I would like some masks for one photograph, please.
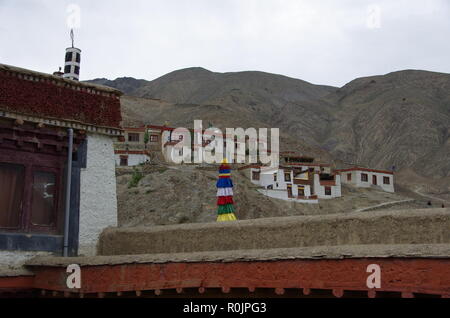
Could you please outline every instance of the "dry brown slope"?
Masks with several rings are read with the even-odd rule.
[[[348,162],[379,168],[389,168],[394,165],[399,169],[412,168],[416,173],[431,177],[443,177],[450,176],[450,75],[446,74],[418,71],[403,71],[380,76],[357,79],[327,97],[328,102],[336,105],[333,114],[334,119],[328,136],[323,142],[324,147],[336,157]]]
[[[285,125],[273,125],[265,121],[268,118],[262,118],[258,115],[258,111],[243,107],[230,101],[223,101],[215,105],[177,104],[161,100],[148,99],[128,96],[123,96],[121,99],[123,123],[124,126],[138,126],[146,124],[152,124],[161,125],[167,121],[170,126],[175,127],[183,127],[192,128],[195,120],[203,120],[203,128],[207,128],[209,123],[220,128],[236,128],[240,127],[245,128],[251,127],[260,128],[280,128],[281,145],[280,146],[281,151],[288,151],[293,150],[305,153],[315,157],[320,161],[329,162],[333,160],[329,153],[320,148],[316,143],[309,142],[313,134],[310,130],[309,135],[305,133],[302,137],[293,136]],[[305,117],[304,120],[309,122],[310,118]],[[245,104],[244,100],[241,104]]]
[[[124,118],[128,122],[148,122],[160,124],[169,119],[172,126],[192,126],[193,119],[201,119],[220,127],[279,127],[285,139],[283,144],[289,144],[287,148],[308,145],[315,149],[322,148],[322,153],[331,152],[336,160],[372,167],[388,169],[395,165],[398,170],[409,168],[418,174],[436,178],[450,176],[450,75],[423,71],[401,71],[384,75],[357,79],[339,89],[315,85],[306,82],[277,75],[259,72],[216,73],[200,68],[192,68],[173,72],[147,83],[132,83],[135,95],[164,99],[170,102],[147,101],[130,97],[123,97]]]
[[[316,99],[336,90],[334,87],[320,85],[316,85],[300,80],[280,75],[254,71],[220,73],[214,72],[198,67],[193,67],[172,72],[141,86],[133,95],[146,98],[155,98],[162,99],[176,103],[206,104],[235,90],[244,91],[246,94],[265,95],[272,98],[280,98],[286,101],[294,102],[310,100]]]
[[[216,187],[217,173],[214,169],[210,170],[203,170],[191,165],[173,166],[162,165],[157,166],[140,181],[137,187],[128,188],[128,184],[131,178],[131,173],[123,174],[119,173],[117,180],[118,208],[119,226],[131,226],[213,222],[216,217]],[[258,187],[252,184],[243,171],[233,170],[232,177],[234,185],[236,213],[239,219],[249,219],[284,216],[344,213],[354,211],[358,209],[375,206],[381,203],[399,201],[409,199],[403,195],[387,193],[376,189],[359,189],[343,186],[343,197],[331,200],[321,200],[319,204],[304,204],[269,198],[258,192]],[[415,205],[415,207],[424,207],[424,203]]]

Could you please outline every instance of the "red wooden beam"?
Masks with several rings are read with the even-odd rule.
[[[32,276],[15,276],[11,277],[0,277],[0,290],[17,289],[32,289],[34,284],[34,277]]]
[[[106,293],[117,293],[129,291],[139,292],[149,290],[159,294],[164,290],[172,289],[180,294],[187,288],[195,288],[200,294],[211,288],[219,288],[223,292],[228,292],[234,288],[243,288],[250,292],[261,288],[274,290],[274,294],[283,295],[286,289],[301,289],[304,295],[311,294],[313,289],[327,289],[336,297],[344,297],[347,291],[364,291],[368,297],[375,297],[380,292],[398,292],[404,297],[409,297],[415,294],[430,294],[446,296],[450,295],[450,259],[433,259],[379,258],[373,259],[309,260],[287,260],[220,263],[216,262],[149,264],[130,264],[85,266],[81,266],[81,290],[71,290],[66,287],[67,274],[65,267],[48,267],[42,266],[33,268],[35,273],[34,288],[49,290],[78,292],[83,294]],[[366,271],[369,264],[378,264],[381,268],[381,288],[374,290],[367,287],[366,282],[369,275]]]

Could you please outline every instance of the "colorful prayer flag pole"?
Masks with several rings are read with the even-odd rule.
[[[219,169],[219,176],[218,180],[216,184],[217,190],[217,202],[218,208],[217,212],[218,214],[217,221],[233,221],[237,219],[234,213],[235,212],[233,204],[233,184],[231,178],[231,169],[226,158],[222,162],[222,163]]]

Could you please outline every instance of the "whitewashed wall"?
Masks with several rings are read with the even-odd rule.
[[[357,170],[357,171],[346,172],[342,172],[342,182],[352,184],[358,187],[362,187],[366,188],[374,186],[379,188],[387,192],[395,192],[394,185],[394,177],[392,174],[388,174],[376,172],[366,171],[361,171]],[[365,172],[368,176],[367,182],[363,182],[361,179],[361,174]],[[383,177],[390,177],[390,184],[383,184]],[[373,175],[377,175],[377,185],[373,185]],[[347,174],[351,172],[352,176],[351,181],[347,181]]]
[[[303,200],[295,198],[289,198],[287,192],[288,191],[278,190],[258,189],[258,191],[264,195],[265,195],[272,198],[295,202],[303,203],[316,204],[318,203],[318,200]]]
[[[115,165],[113,145],[113,139],[107,136],[96,134],[88,133],[87,144],[87,167],[81,171],[80,190],[80,217],[79,240],[79,254],[86,255],[95,255],[98,241],[100,233],[107,227],[112,226],[117,226],[117,207],[116,188]]]
[[[320,184],[320,177],[318,174],[314,174],[314,188],[318,198],[323,199],[331,199],[339,197],[341,197],[341,179],[340,175],[336,175],[335,178],[335,186],[330,186],[331,190],[331,195],[326,195],[325,192],[325,186],[321,185]]]

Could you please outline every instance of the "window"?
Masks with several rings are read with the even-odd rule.
[[[390,177],[383,177],[383,183],[387,185],[391,184],[390,183]]]
[[[277,173],[274,173],[274,182],[278,181],[277,180]]]
[[[128,156],[120,156],[120,166],[128,166]]]
[[[80,71],[80,67],[79,66],[75,66],[75,68],[74,73],[78,75],[79,75]]]
[[[158,135],[150,135],[150,142],[158,142]]]
[[[252,171],[252,180],[260,180],[260,172],[258,171]]]
[[[351,181],[352,179],[352,175],[353,174],[349,173],[347,175],[347,181]]]
[[[362,173],[361,176],[361,181],[364,182],[368,182],[368,175],[366,173]]]
[[[331,187],[327,186],[325,188],[325,195],[330,196],[331,196]]]
[[[72,61],[72,52],[66,52],[65,61],[65,62],[69,62]]]
[[[14,229],[19,228],[22,211],[24,187],[24,167],[20,165],[6,164],[0,164],[0,228],[5,228]]]
[[[291,174],[289,173],[285,173],[285,181],[287,182],[291,182]]]
[[[304,197],[305,195],[304,187],[298,187],[298,197]]]
[[[50,233],[54,234],[61,226],[57,222],[62,220],[62,211],[60,201],[60,194],[62,187],[61,169],[55,168],[48,168],[35,166],[32,164],[24,164],[24,165],[5,163],[0,163],[0,229],[8,231],[30,233]]]
[[[80,63],[81,58],[80,53],[76,53],[76,62],[79,63]]]
[[[64,73],[69,74],[67,73],[71,73],[71,66],[70,65],[66,65],[64,69]]]
[[[372,181],[373,185],[377,185],[377,176],[375,175],[372,176]]]
[[[131,142],[139,142],[140,138],[139,139],[139,134],[137,133],[128,133],[128,141]]]
[[[20,128],[27,133],[23,135],[16,135],[17,140],[25,140],[31,136],[40,142],[43,147],[38,147],[34,145],[18,145],[4,140],[0,145],[0,250],[8,250],[61,252],[63,243],[66,174],[67,160],[67,154],[63,147],[66,145],[66,140],[58,138],[60,132],[65,130],[57,128],[50,130],[36,131],[33,124],[25,122]],[[74,147],[77,153],[73,155],[72,185],[75,190],[79,187],[81,168],[86,167],[86,160],[87,142],[74,138]],[[75,255],[78,244],[78,216],[76,212],[79,208],[79,201],[76,193],[72,192],[72,199],[70,207],[71,217],[69,232],[69,255]],[[14,126],[6,121],[0,123],[1,132],[13,132]]]
[[[287,188],[288,197],[291,198],[293,198],[292,187],[292,185],[288,185]]]
[[[33,174],[32,197],[32,202],[31,221],[33,225],[52,226],[55,220],[56,196],[56,176],[54,173],[43,171],[35,171]]]

